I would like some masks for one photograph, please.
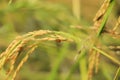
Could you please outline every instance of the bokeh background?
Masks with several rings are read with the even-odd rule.
[[[0,52],[3,52],[11,42],[11,41],[15,39],[16,36],[25,34],[25,33],[36,30],[51,30],[67,32],[71,32],[74,34],[79,35],[79,33],[76,33],[70,29],[73,26],[77,26],[88,27],[93,25],[93,19],[102,4],[104,0],[80,0],[79,6],[80,8],[79,10],[77,9],[79,13],[79,18],[74,14],[74,10],[73,6],[78,5],[74,3],[75,0],[24,0],[11,0],[12,1],[10,4],[10,0],[4,0],[0,0]],[[59,70],[57,71],[56,78],[55,80],[64,80],[66,76],[74,62],[75,55],[78,54],[79,48],[76,43],[70,43],[66,42],[58,43],[52,42],[54,43],[45,42],[47,43],[42,43],[33,53],[29,58],[29,59],[24,65],[18,74],[16,80],[48,80],[51,75],[52,71],[54,71],[54,67],[58,65],[59,65]],[[103,62],[100,63],[102,67],[105,67],[101,69],[100,69],[99,73],[96,75],[94,80],[112,80],[112,78],[116,69],[116,65],[115,65],[108,60],[104,60],[104,56],[103,58]],[[107,27],[113,27],[115,23],[117,20],[117,18],[120,14],[120,0],[116,0],[116,3],[114,7],[111,15],[107,23]],[[71,79],[72,80],[80,80],[80,77],[79,66],[78,66],[75,71]],[[60,62],[59,63],[59,64],[56,63]]]

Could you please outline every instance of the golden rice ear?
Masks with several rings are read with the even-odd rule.
[[[88,68],[88,80],[92,80],[93,75],[94,71],[94,67],[95,69],[95,73],[97,73],[98,72],[99,60],[100,55],[99,52],[96,51],[92,49],[89,51],[89,58],[88,63],[89,61],[88,65],[89,63]]]
[[[119,28],[120,24],[120,16],[119,16],[115,25],[112,30],[106,29],[105,31],[113,36],[113,38],[119,38],[120,36],[119,37],[120,33],[117,29]]]
[[[105,0],[99,10],[96,14],[93,20],[95,22],[100,20],[104,15],[109,5],[111,0]]]
[[[21,60],[13,74],[12,80],[15,80],[15,78],[20,69],[23,65],[28,59],[30,54],[34,51],[37,46],[38,45],[34,45],[32,46],[31,46],[30,50],[27,52],[25,58],[24,56],[22,60]]]
[[[108,8],[111,1],[112,0],[105,0],[100,8],[96,14],[93,20],[94,21],[94,25],[93,26],[97,29],[98,29],[102,21],[104,15]]]
[[[119,16],[115,26],[112,31],[115,32],[119,26],[120,24],[120,16]]]
[[[7,74],[5,75],[7,75],[6,80],[9,80],[7,79],[12,78],[11,80],[15,80],[16,75],[20,69],[27,60],[29,57],[29,56],[35,49],[40,43],[40,42],[51,41],[55,41],[59,42],[66,41],[70,41],[73,39],[68,39],[64,37],[61,34],[60,36],[60,32],[51,31],[47,30],[41,30],[37,31],[29,32],[29,33],[22,36],[17,37],[8,47],[5,52],[4,51],[1,55],[0,53],[0,71],[6,64],[6,62],[10,64],[9,68],[6,70]],[[20,62],[18,62],[18,66],[17,64],[15,68],[16,61],[17,63],[17,59],[19,55],[20,54],[24,54],[20,52],[25,51],[25,56],[23,57],[22,58]]]
[[[94,70],[93,72],[95,63],[95,57],[96,51],[95,51],[92,49],[91,49],[89,54],[89,58],[88,62],[89,60],[88,64],[89,62],[88,69],[88,80],[92,80],[93,74]]]

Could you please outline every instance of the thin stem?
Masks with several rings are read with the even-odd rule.
[[[112,60],[112,61],[120,66],[120,62],[114,58],[109,55],[105,52],[95,47],[92,48],[97,51],[108,58],[108,59]]]
[[[115,76],[113,80],[117,80],[117,76],[118,76],[120,70],[120,66],[119,66],[116,72]]]

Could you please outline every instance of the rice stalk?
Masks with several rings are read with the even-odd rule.
[[[93,26],[96,30],[97,31],[92,34],[97,34],[97,37],[88,32],[87,38],[85,35],[83,38],[81,38],[77,37],[70,34],[69,34],[62,32],[46,30],[42,30],[30,32],[22,36],[19,36],[14,40],[13,41],[4,52],[0,54],[0,72],[4,67],[5,65],[10,64],[10,65],[7,70],[6,68],[5,70],[7,74],[6,80],[15,80],[15,78],[17,74],[20,70],[20,69],[23,65],[28,59],[31,54],[37,48],[40,43],[48,41],[57,41],[55,42],[69,41],[69,42],[74,40],[78,45],[79,45],[81,41],[85,41],[82,44],[82,46],[86,46],[85,47],[81,49],[81,52],[76,59],[76,61],[70,70],[70,71],[66,79],[67,80],[69,80],[74,71],[78,65],[82,60],[81,59],[86,57],[83,57],[87,55],[86,54],[87,50],[89,54],[88,67],[88,80],[92,80],[94,69],[95,67],[95,73],[99,72],[98,71],[99,61],[100,54],[104,55],[105,57],[109,59],[115,63],[119,66],[120,66],[120,62],[115,58],[108,54],[102,50],[100,49],[102,48],[98,48],[95,46],[92,45],[96,45],[100,44],[95,42],[97,42],[96,40],[100,41],[99,40],[99,37],[101,34],[105,26],[107,20],[110,14],[114,4],[114,0],[105,0],[102,6],[101,7],[93,20],[94,20],[94,22]],[[119,17],[117,22],[115,26],[112,31],[114,32],[112,33],[116,33],[111,35],[115,35],[117,33],[115,32],[120,24],[120,17]],[[55,71],[57,71],[59,64],[60,61],[58,61],[57,65],[54,70],[53,72],[53,76],[50,76],[52,80],[53,78],[54,80],[56,73]],[[24,58],[23,56],[22,58],[18,64],[17,63],[17,60],[21,54],[25,54]],[[115,76],[114,80],[115,80],[118,74],[119,71],[119,67],[118,69]],[[84,73],[81,72],[82,79],[84,79],[86,78],[83,78],[84,74]],[[88,39],[86,39],[90,36],[90,39],[92,35],[92,40]],[[12,0],[10,0],[9,3],[10,5],[12,2]],[[81,27],[77,27],[77,28],[82,29]],[[60,56],[60,60],[62,59]],[[86,32],[88,31],[86,30],[85,30]],[[79,68],[82,69],[84,68]],[[117,36],[119,36],[118,34]],[[87,49],[86,47],[87,45]],[[16,63],[17,65],[16,67]],[[89,45],[91,46],[88,46]]]
[[[15,80],[16,75],[20,69],[27,60],[29,57],[29,56],[41,42],[50,41],[70,41],[73,39],[69,39],[62,37],[63,35],[61,37],[60,32],[51,31],[47,30],[40,30],[38,31],[29,32],[29,33],[22,36],[17,37],[8,47],[5,52],[3,52],[0,56],[0,70],[8,63],[10,63],[10,68],[9,66],[8,72],[6,69],[7,75],[6,80],[11,79],[11,80]],[[27,53],[26,51],[25,55],[18,64],[16,68],[15,69],[15,64],[20,54],[22,54],[21,51],[25,52],[24,51],[23,47],[24,49],[26,46]],[[66,33],[61,33],[64,34]]]
[[[93,71],[95,64],[96,55],[96,51],[92,50],[91,50],[89,54],[91,55],[89,55],[89,59],[88,64],[89,62],[88,69],[88,80],[92,80],[93,72]]]
[[[120,66],[119,65],[118,69],[117,69],[113,80],[117,80],[117,78],[119,74],[120,70]]]

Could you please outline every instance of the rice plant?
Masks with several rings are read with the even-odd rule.
[[[30,56],[35,50],[37,48],[43,43],[45,43],[49,42],[54,44],[55,43],[65,44],[66,43],[73,43],[77,46],[77,50],[73,58],[74,58],[73,63],[70,68],[68,73],[66,73],[67,75],[61,80],[72,80],[72,78],[71,78],[77,68],[79,67],[79,79],[82,80],[95,80],[99,77],[96,77],[97,74],[102,74],[102,72],[104,77],[105,76],[107,80],[119,80],[120,78],[120,69],[119,52],[118,54],[114,51],[111,49],[119,49],[120,42],[119,38],[120,34],[117,30],[119,28],[120,24],[120,17],[118,17],[118,19],[113,29],[106,28],[106,24],[108,19],[109,19],[112,9],[113,11],[113,7],[115,4],[115,0],[105,0],[95,16],[94,20],[93,18],[94,23],[92,27],[88,27],[76,26],[68,27],[69,29],[69,31],[65,31],[67,32],[61,30],[56,31],[52,30],[42,30],[32,31],[25,34],[21,36],[16,37],[16,39],[12,41],[5,51],[0,54],[0,76],[2,76],[1,80],[15,80],[17,75],[21,69],[21,68],[28,59]],[[60,54],[56,62],[55,66],[53,66],[53,68],[50,73],[50,76],[48,76],[47,80],[54,80],[59,79],[57,75],[58,75],[58,71],[60,66],[60,64],[63,60],[65,56],[67,56],[70,54],[66,54],[65,50],[66,48],[62,49],[58,52],[56,53]],[[118,66],[117,67],[113,75],[110,77],[111,74],[110,73],[106,73],[105,70],[107,64],[101,62],[103,61],[104,62],[104,58],[105,60],[109,60],[108,63],[110,63],[116,66]],[[10,0],[8,4],[10,5],[12,4],[12,0]],[[48,46],[48,44],[47,44],[43,46]],[[105,66],[103,65],[101,64],[105,64]],[[102,71],[99,70],[103,70],[103,73]],[[18,8],[20,7],[19,5]],[[108,41],[103,41],[106,40]]]

